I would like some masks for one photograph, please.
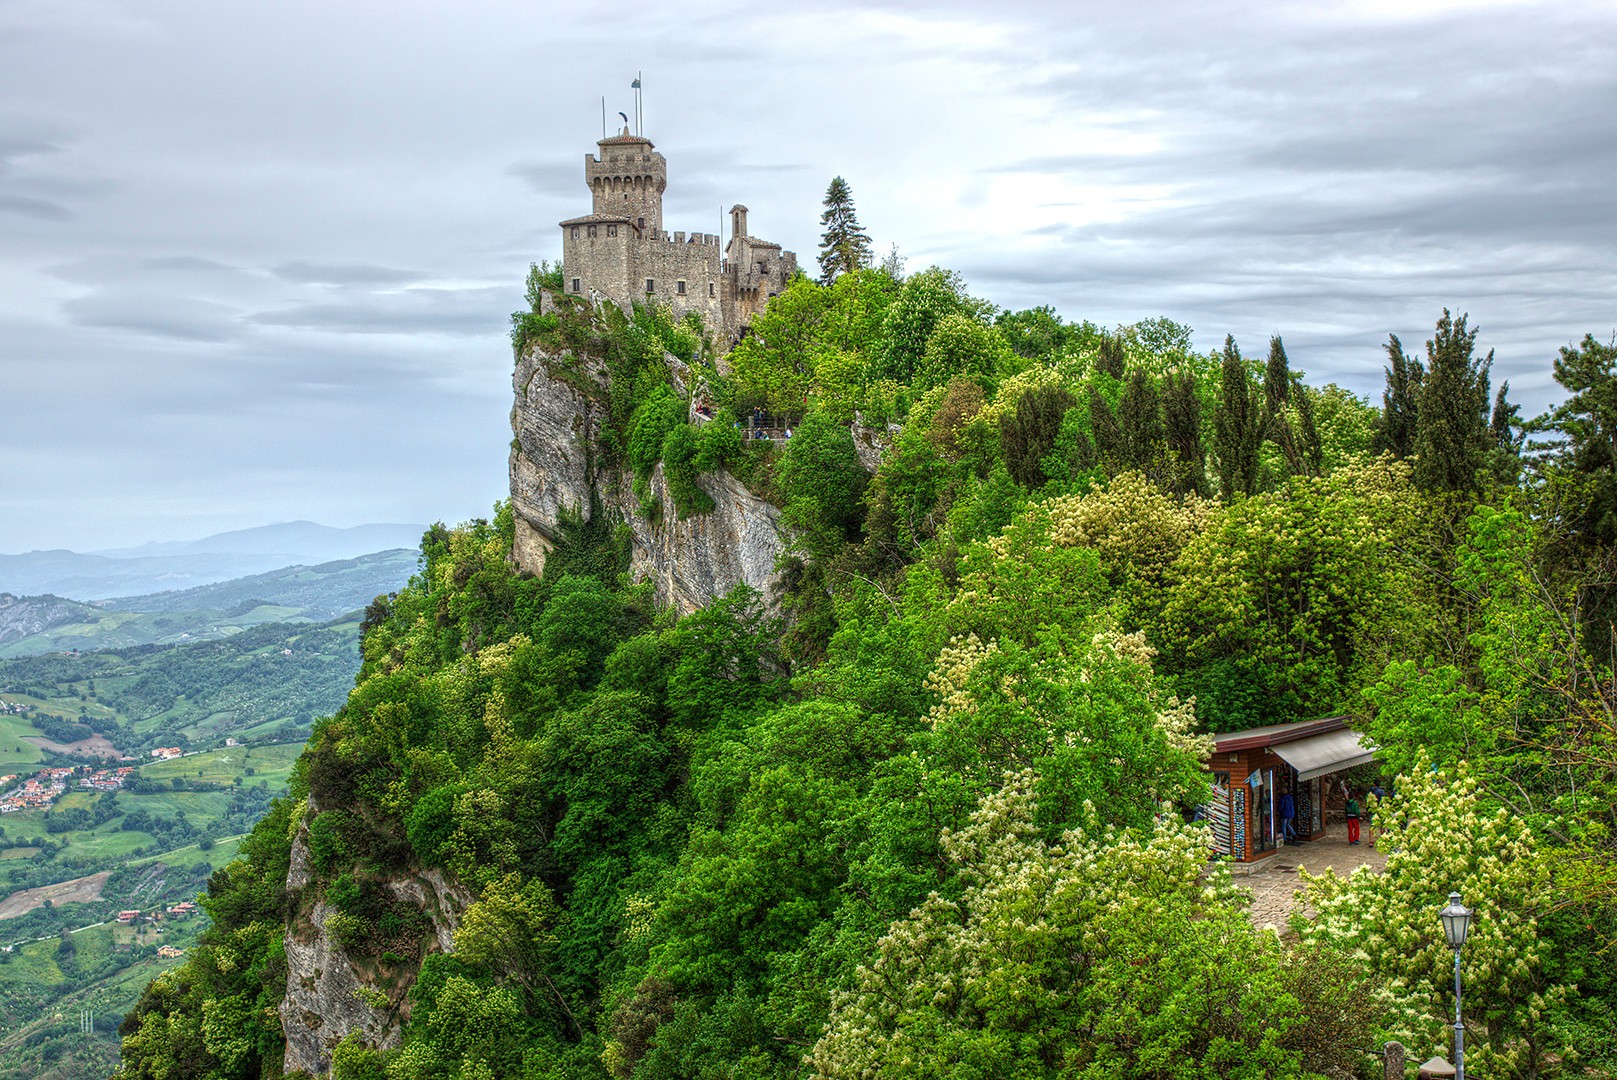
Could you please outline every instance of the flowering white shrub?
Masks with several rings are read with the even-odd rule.
[[[1487,1077],[1539,1077],[1572,1055],[1550,1019],[1572,988],[1551,984],[1544,973],[1548,942],[1538,934],[1535,915],[1547,901],[1545,862],[1538,856],[1528,826],[1502,809],[1488,812],[1479,796],[1479,786],[1463,763],[1452,775],[1436,772],[1422,756],[1414,772],[1398,781],[1395,794],[1371,808],[1388,861],[1380,874],[1363,866],[1348,877],[1306,875],[1306,901],[1318,912],[1314,921],[1293,920],[1304,941],[1329,944],[1357,960],[1391,1016],[1387,1038],[1396,1038],[1420,1058],[1452,1051],[1453,955],[1444,938],[1438,913],[1454,890],[1475,913],[1462,955],[1468,1072]]]
[[[941,837],[945,853],[959,868],[960,895],[956,900],[934,893],[879,940],[875,959],[859,969],[854,988],[834,995],[829,1022],[806,1062],[816,1078],[1015,1077],[1290,1077],[1310,1075],[1307,1065],[1341,1047],[1301,1046],[1319,1038],[1293,988],[1301,984],[1276,937],[1254,930],[1221,869],[1206,880],[1204,829],[1161,817],[1153,830],[1100,829],[1093,822],[1047,845],[1035,824],[1034,774],[1023,770],[982,801],[967,827]]]

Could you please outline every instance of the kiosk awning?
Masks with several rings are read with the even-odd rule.
[[[1374,748],[1356,732],[1348,728],[1272,746],[1273,751],[1297,771],[1299,780],[1304,781],[1370,762],[1373,758]]]

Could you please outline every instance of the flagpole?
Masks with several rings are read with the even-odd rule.
[[[603,94],[601,98],[602,132],[603,141],[607,136],[607,127],[605,99]]]

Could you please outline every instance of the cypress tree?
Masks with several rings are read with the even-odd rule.
[[[1315,417],[1312,396],[1295,376],[1292,395],[1298,421],[1297,433],[1302,470],[1306,475],[1317,476],[1323,472],[1323,456],[1321,440]]]
[[[1060,386],[1050,386],[1030,390],[1021,396],[1014,410],[1001,417],[1001,439],[1003,456],[1009,473],[1016,482],[1032,490],[1040,487],[1047,478],[1042,465],[1044,459],[1051,451],[1061,430],[1066,411],[1076,403],[1070,393]]]
[[[1097,388],[1091,385],[1088,394],[1088,401],[1090,417],[1090,428],[1093,436],[1097,457],[1110,467],[1117,457],[1122,447],[1122,435],[1117,416],[1110,404]]]
[[[1500,386],[1494,400],[1489,427],[1489,449],[1488,454],[1489,470],[1500,485],[1514,485],[1520,477],[1521,465],[1521,451],[1525,436],[1519,415],[1519,406],[1508,401],[1508,380]]]
[[[1419,398],[1425,371],[1419,360],[1406,355],[1398,337],[1394,333],[1384,347],[1390,362],[1384,370],[1386,377],[1381,422],[1376,441],[1378,450],[1389,451],[1397,458],[1407,458],[1414,453],[1415,432],[1418,420]]]
[[[1277,335],[1271,337],[1269,356],[1266,364],[1263,388],[1265,402],[1262,426],[1265,440],[1272,442],[1279,448],[1286,462],[1288,471],[1294,475],[1305,472],[1301,450],[1286,411],[1291,400],[1293,388],[1288,359],[1281,338]]]
[[[1260,447],[1263,435],[1262,420],[1263,400],[1260,389],[1254,385],[1238,347],[1231,336],[1227,336],[1222,357],[1220,398],[1215,409],[1215,455],[1217,459],[1221,495],[1227,500],[1238,494],[1251,494],[1256,488]]]
[[[1130,375],[1119,403],[1118,418],[1122,439],[1123,457],[1128,466],[1151,475],[1157,471],[1165,456],[1166,435],[1160,394],[1155,382],[1141,369],[1135,368]]]
[[[1427,364],[1420,390],[1414,439],[1416,483],[1427,491],[1466,493],[1478,491],[1490,444],[1489,419],[1489,374],[1493,353],[1479,360],[1473,358],[1476,330],[1467,330],[1467,315],[1454,319],[1445,308],[1433,338],[1427,341]]]
[[[1097,371],[1107,375],[1121,383],[1124,379],[1126,366],[1126,353],[1120,335],[1108,334],[1101,337],[1095,366]]]
[[[1174,372],[1166,378],[1163,397],[1163,416],[1167,445],[1172,461],[1171,487],[1174,493],[1207,495],[1208,487],[1201,431],[1201,403],[1196,391],[1196,380],[1190,373]]]
[[[842,177],[837,176],[830,182],[823,203],[824,209],[820,221],[823,228],[820,250],[821,284],[829,284],[839,275],[857,270],[869,264],[871,259],[871,241],[858,222],[850,187]]]

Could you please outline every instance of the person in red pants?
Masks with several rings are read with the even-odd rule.
[[[1357,845],[1360,841],[1360,809],[1357,800],[1349,790],[1345,807],[1345,812],[1348,834],[1349,845]]]

